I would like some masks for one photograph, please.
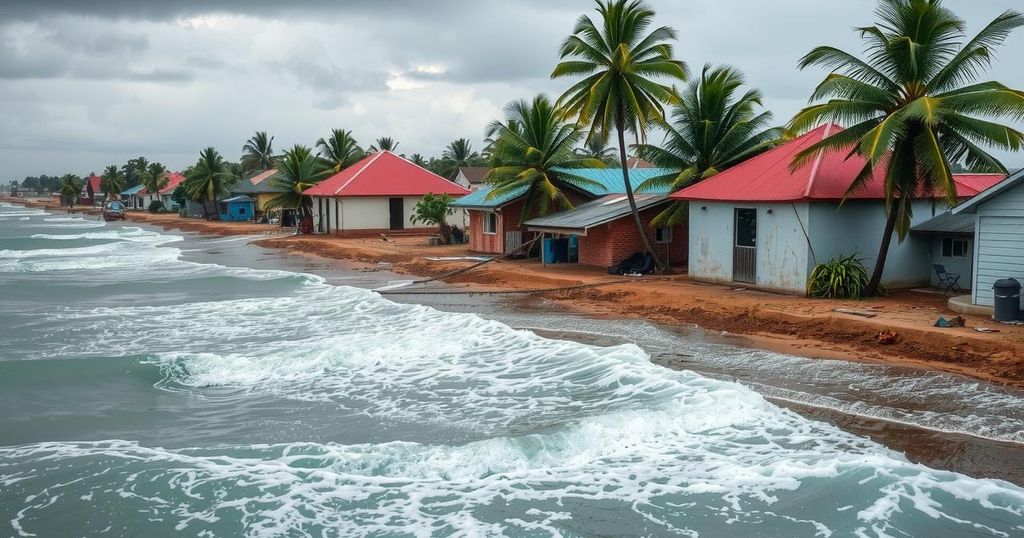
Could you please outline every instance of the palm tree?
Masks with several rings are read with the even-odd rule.
[[[426,158],[422,155],[418,153],[414,153],[409,157],[409,161],[416,165],[424,168],[428,166],[428,162]]]
[[[218,208],[218,196],[226,193],[231,185],[237,180],[237,176],[232,172],[230,164],[211,146],[201,151],[199,159],[189,172],[186,181],[186,187],[188,194],[191,198],[202,202],[203,206],[204,218],[210,218],[207,206],[207,201],[211,201],[216,212]]]
[[[582,157],[588,157],[600,160],[605,163],[611,165],[618,163],[617,149],[613,147],[608,146],[608,138],[599,135],[595,136],[588,136],[583,146],[579,147],[574,150],[575,154]]]
[[[442,172],[440,175],[452,180],[457,176],[460,167],[476,166],[482,164],[482,159],[478,153],[473,151],[470,143],[466,138],[461,138],[450,142],[442,154],[442,158],[443,164],[441,168]]]
[[[710,177],[774,146],[782,135],[782,129],[770,126],[773,115],[769,112],[759,112],[763,97],[758,89],[750,89],[739,95],[745,79],[738,70],[728,67],[713,67],[705,64],[699,79],[691,81],[682,92],[680,103],[672,111],[672,122],[661,126],[666,133],[663,145],[640,144],[637,148],[637,155],[660,167],[678,171],[671,174],[654,177],[637,186],[640,191],[666,187],[673,192]],[[675,202],[652,220],[651,226],[668,226],[684,222],[687,214],[686,202]]]
[[[298,216],[297,221],[301,221],[304,217],[312,215],[312,199],[303,193],[334,172],[321,159],[317,158],[309,148],[301,145],[295,145],[280,158],[277,163],[278,173],[270,180],[274,186],[286,189],[286,191],[279,194],[266,202],[264,209],[277,208],[285,208],[296,209]]]
[[[81,178],[73,174],[65,174],[60,179],[60,185],[58,191],[61,195],[62,201],[67,200],[67,205],[73,208],[81,192],[82,186],[82,182]]]
[[[243,147],[243,155],[241,159],[241,165],[243,173],[245,173],[268,170],[274,167],[274,161],[272,144],[275,137],[268,135],[266,131],[257,131],[251,138],[247,140]]]
[[[399,145],[399,143],[390,137],[381,137],[376,140],[375,144],[370,146],[369,153],[376,153],[382,151],[396,152]]]
[[[600,27],[586,14],[579,19],[573,32],[563,43],[560,50],[562,61],[553,69],[552,78],[567,76],[585,76],[557,100],[565,117],[574,117],[580,125],[589,127],[589,136],[608,137],[611,132],[617,132],[620,161],[626,193],[634,222],[647,250],[663,269],[664,265],[656,252],[640,218],[628,173],[625,132],[633,132],[639,141],[645,142],[647,129],[653,124],[664,122],[663,104],[675,104],[679,99],[674,88],[657,82],[654,78],[684,80],[688,77],[685,64],[672,58],[673,48],[668,42],[676,38],[676,31],[665,25],[647,33],[655,13],[639,0],[599,0],[597,10],[602,18]]]
[[[877,293],[894,230],[902,241],[909,231],[912,215],[911,200],[921,194],[942,194],[948,204],[954,205],[958,199],[950,163],[963,162],[971,169],[1006,172],[1004,166],[986,149],[1019,150],[1024,144],[1024,134],[992,120],[1001,117],[1024,119],[1024,93],[995,82],[975,82],[1011,31],[1024,24],[1024,15],[1010,10],[997,17],[971,39],[965,42],[965,23],[938,0],[881,0],[876,11],[880,23],[857,30],[866,44],[867,60],[833,47],[816,47],[799,61],[800,69],[816,65],[832,70],[812,93],[811,101],[829,100],[803,108],[792,120],[789,128],[798,132],[820,123],[840,122],[852,125],[808,148],[795,157],[793,168],[807,163],[822,151],[842,151],[865,158],[867,162],[848,190],[847,195],[862,187],[879,170],[884,172],[886,222],[873,274],[865,291],[868,296]]]
[[[124,190],[125,182],[124,177],[119,170],[117,165],[108,165],[105,169],[100,182],[100,187],[102,192],[106,198],[110,198],[111,194],[116,195]]]
[[[148,165],[141,177],[142,183],[147,193],[155,196],[159,196],[159,191],[166,187],[168,180],[166,176],[167,172],[166,168],[161,163],[155,162]]]
[[[316,145],[319,156],[324,160],[331,171],[337,173],[363,158],[365,154],[353,137],[351,131],[340,129],[333,129],[330,137],[326,139],[322,138],[318,139]]]
[[[485,179],[494,185],[487,198],[492,199],[525,190],[525,201],[520,218],[520,222],[537,215],[544,215],[552,209],[567,209],[573,206],[562,190],[566,185],[578,188],[601,188],[601,183],[573,174],[571,168],[604,167],[604,163],[595,159],[575,156],[572,149],[584,136],[576,126],[565,122],[547,97],[539,94],[531,103],[521,99],[506,106],[507,118],[505,122],[495,121],[489,126],[487,136],[496,137],[492,167]]]

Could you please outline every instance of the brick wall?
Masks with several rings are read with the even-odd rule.
[[[469,247],[471,251],[480,253],[503,254],[505,233],[512,231],[525,231],[525,227],[519,225],[523,202],[518,200],[502,208],[498,216],[497,234],[483,234],[485,211],[469,210]]]
[[[630,215],[591,229],[586,237],[579,237],[579,262],[583,264],[604,267],[609,267],[623,260],[635,252],[645,250],[642,240]],[[668,260],[669,264],[675,266],[687,265],[688,251],[688,232],[686,223],[673,226],[671,242],[666,244],[654,243],[655,248],[659,256]],[[665,206],[661,206],[641,212],[641,219],[653,244],[654,240],[654,230],[649,228],[649,223]]]

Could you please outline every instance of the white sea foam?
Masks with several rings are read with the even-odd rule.
[[[10,505],[0,507],[16,532],[44,535],[47,528],[71,528],[89,536],[113,525],[122,534],[345,535],[516,535],[670,534],[803,536],[985,534],[1010,537],[1024,532],[1024,491],[1010,484],[928,469],[870,441],[776,407],[746,386],[655,366],[635,344],[601,347],[549,339],[477,316],[393,303],[370,291],[325,285],[321,279],[279,271],[257,271],[183,262],[178,251],[153,239],[50,251],[40,256],[4,250],[0,265],[12,263],[24,270],[46,270],[46,263],[92,271],[112,259],[115,267],[156,268],[183,281],[201,273],[257,281],[260,287],[282,278],[294,281],[281,296],[143,306],[67,307],[37,314],[55,345],[73,343],[75,356],[148,353],[162,376],[156,387],[201,399],[225,389],[291,403],[314,402],[320,411],[370,422],[381,430],[431,432],[434,442],[302,443],[163,449],[124,441],[40,443],[0,448],[0,481]],[[40,356],[69,355],[72,351],[39,344]],[[95,508],[84,523],[80,518],[83,497]]]

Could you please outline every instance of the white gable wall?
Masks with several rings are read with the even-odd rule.
[[[1014,278],[1024,284],[1024,183],[1003,192],[980,204],[977,208],[975,255],[976,262],[973,287],[973,303],[992,307],[994,303],[992,287],[995,281],[1004,278]]]
[[[366,230],[388,230],[390,226],[390,197],[313,197],[314,224],[322,222],[324,218],[329,218],[329,227],[331,232],[339,232]],[[413,224],[411,219],[415,212],[415,205],[422,200],[422,196],[405,196],[403,201],[404,223],[405,229],[431,227],[423,223]],[[448,217],[447,222],[452,225],[463,226],[463,210],[457,209]]]

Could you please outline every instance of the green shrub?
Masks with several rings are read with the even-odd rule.
[[[853,255],[837,258],[830,258],[827,263],[818,264],[812,271],[807,283],[807,292],[810,297],[847,299],[862,298],[870,278],[868,271],[861,261]],[[879,293],[884,294],[884,288],[880,286]]]
[[[164,205],[162,201],[158,200],[153,200],[148,207],[148,211],[151,213],[158,213],[164,211]]]

